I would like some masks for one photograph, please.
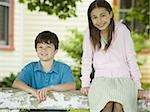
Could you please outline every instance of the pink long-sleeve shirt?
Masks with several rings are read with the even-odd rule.
[[[86,32],[84,36],[83,47],[83,52],[82,61],[81,72],[82,76],[81,79],[82,83],[82,87],[89,87],[90,85],[90,76],[92,69],[92,63],[95,70],[95,74],[94,78],[101,77],[115,78],[118,77],[125,78],[129,78],[133,80],[139,89],[141,88],[140,77],[141,79],[141,74],[138,67],[136,58],[136,54],[134,48],[133,42],[131,36],[130,37],[130,32],[125,25],[119,22],[117,23],[115,23],[115,30],[113,34],[113,39],[110,46],[107,51],[104,51],[104,46],[102,42],[102,48],[99,50],[94,52],[90,39],[89,31]]]

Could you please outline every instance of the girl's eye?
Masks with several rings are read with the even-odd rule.
[[[97,17],[92,17],[92,19],[97,19]]]
[[[106,16],[104,15],[103,13],[102,17]]]

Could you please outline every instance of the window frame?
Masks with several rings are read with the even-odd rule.
[[[14,0],[10,0],[9,14],[8,22],[9,20],[8,31],[9,31],[8,34],[8,38],[9,44],[7,45],[0,45],[0,51],[13,51],[14,49]]]

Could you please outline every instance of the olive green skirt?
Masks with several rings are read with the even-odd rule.
[[[126,78],[96,78],[92,81],[88,96],[89,100],[90,112],[100,112],[105,106],[108,102],[113,101],[111,102],[116,102],[122,104],[124,112],[137,112],[137,94],[138,92],[134,82],[130,79]]]

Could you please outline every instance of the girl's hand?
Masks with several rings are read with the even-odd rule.
[[[146,90],[144,91],[143,92],[143,97],[145,100],[145,104],[148,105],[149,105],[150,101],[150,90]]]
[[[146,101],[150,101],[150,90],[144,90],[143,93],[143,97]]]
[[[146,106],[148,106],[150,102],[150,90],[141,90],[143,91],[139,91],[140,99],[142,99],[146,102],[144,102]]]
[[[88,95],[89,89],[89,87],[82,87],[84,88],[80,88],[82,89],[80,90],[83,95]]]

